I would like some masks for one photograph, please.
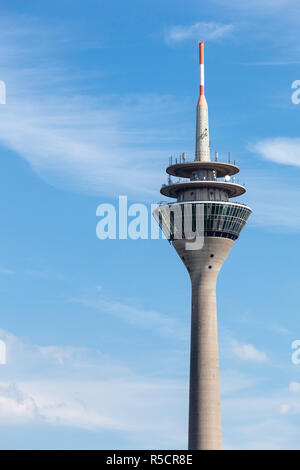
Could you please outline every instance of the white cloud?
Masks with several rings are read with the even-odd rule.
[[[129,433],[151,431],[159,435],[165,432],[171,432],[171,423],[177,426],[171,434],[176,438],[176,434],[180,429],[180,422],[183,417],[183,410],[171,419],[172,408],[174,413],[183,396],[187,395],[187,386],[178,382],[163,380],[147,380],[136,377],[129,379],[95,380],[75,381],[71,379],[65,380],[44,380],[20,382],[19,386],[28,396],[32,396],[38,408],[40,416],[49,424],[64,426],[71,426],[94,430],[108,430],[125,431]],[[171,394],[172,400],[168,403]]]
[[[294,382],[290,382],[289,386],[289,390],[292,392],[300,392],[300,383],[298,382],[292,381]]]
[[[186,26],[182,26],[180,25],[171,27],[165,34],[165,39],[167,43],[171,43],[178,42],[189,39],[210,41],[217,40],[227,35],[232,32],[233,28],[233,24],[221,24],[214,22],[197,22],[193,24]]]
[[[80,350],[70,347],[47,346],[37,346],[37,349],[40,354],[42,358],[49,359],[49,360],[61,365],[75,360],[78,352],[82,353],[84,349]]]
[[[300,166],[300,138],[277,137],[263,140],[256,143],[250,147],[250,150],[257,153],[267,160],[269,160],[280,164],[289,165]]]
[[[267,361],[267,357],[266,353],[257,349],[254,345],[250,344],[246,344],[240,343],[234,340],[232,343],[232,351],[234,355],[240,359],[247,361],[263,362]]]
[[[287,414],[290,410],[290,406],[287,404],[281,404],[279,410],[280,408],[280,413],[283,414]]]
[[[21,424],[33,421],[40,419],[38,407],[32,397],[22,392],[15,383],[0,383],[0,413],[1,425]]]
[[[167,446],[184,446],[186,437],[185,422],[188,398],[187,381],[152,377],[134,374],[127,366],[115,362],[110,358],[96,351],[83,348],[32,345],[1,329],[0,337],[4,339],[8,346],[10,360],[2,370],[0,385],[0,426],[30,423],[64,427],[74,427],[94,431],[108,430],[123,433],[136,443],[145,434],[151,434],[151,441],[162,447]],[[146,441],[141,445],[147,446]]]
[[[81,348],[31,345],[2,330],[0,336],[8,343],[11,359],[9,365],[3,367],[0,384],[0,421],[3,430],[6,426],[30,424],[32,430],[36,424],[45,426],[76,428],[95,432],[108,431],[122,434],[127,443],[127,448],[182,448],[186,446],[188,406],[188,380],[158,378],[153,375],[147,377],[133,373],[127,367],[117,363],[97,352]],[[224,448],[265,449],[299,448],[299,426],[287,421],[287,415],[291,415],[295,421],[300,415],[299,400],[285,388],[264,390],[256,387],[257,383],[265,380],[265,377],[258,379],[256,372],[255,377],[233,370],[226,370],[221,372],[222,388],[222,409],[224,440]]]
[[[181,429],[184,416],[183,400],[187,392],[187,387],[184,383],[160,379],[144,380],[140,377],[132,377],[127,379],[105,379],[73,380],[69,375],[63,379],[57,378],[47,379],[47,369],[39,379],[28,379],[15,383],[3,380],[0,384],[0,414],[1,426],[8,425],[30,423],[34,424],[41,423],[57,426],[75,427],[94,431],[111,430],[132,433],[151,431],[155,435],[179,442],[184,442],[184,433]],[[178,413],[178,406],[182,409]]]

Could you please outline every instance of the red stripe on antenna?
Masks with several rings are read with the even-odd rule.
[[[200,42],[199,43],[199,64],[204,64],[204,41]]]

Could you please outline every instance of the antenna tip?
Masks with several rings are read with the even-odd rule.
[[[199,41],[199,64],[204,64],[204,41]]]

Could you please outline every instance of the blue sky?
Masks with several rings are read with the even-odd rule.
[[[141,448],[186,448],[187,430],[190,288],[187,273],[166,240],[99,240],[96,236],[96,207],[103,202],[117,205],[119,195],[128,195],[128,203],[142,202],[148,205],[162,199],[158,190],[166,178],[164,171],[170,154],[177,155],[185,150],[192,159],[194,147],[195,111],[198,88],[197,39],[206,39],[206,96],[208,101],[212,150],[225,160],[228,150],[237,161],[248,190],[243,198],[255,211],[225,264],[218,280],[218,303],[224,447],[228,449],[278,448],[300,448],[300,365],[293,365],[291,343],[300,337],[299,308],[299,245],[300,151],[299,125],[300,105],[291,103],[293,81],[300,80],[300,10],[297,0],[262,0],[242,3],[235,0],[187,1],[70,1],[50,2],[2,0],[0,26],[0,78],[7,86],[6,105],[0,105],[0,195],[2,220],[0,232],[1,339],[7,344],[7,365],[0,365],[0,448],[55,448],[118,449]]]

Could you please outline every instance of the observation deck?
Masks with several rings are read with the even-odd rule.
[[[252,211],[246,204],[228,201],[247,192],[245,186],[236,181],[235,176],[239,171],[239,167],[234,163],[217,161],[187,161],[184,153],[184,161],[180,161],[172,164],[172,160],[166,170],[168,176],[168,184],[163,184],[160,191],[162,195],[178,200],[173,202],[160,203],[154,214],[163,231],[169,240],[201,236],[229,238],[234,241],[238,238]],[[179,181],[173,181],[172,176],[177,177]],[[197,227],[200,223],[201,233],[199,233]]]
[[[169,240],[191,238],[195,237],[196,232],[198,236],[208,236],[226,238],[236,240],[240,234],[252,212],[251,208],[244,204],[236,202],[208,201],[194,201],[196,202],[176,203],[178,202],[171,203],[161,202],[158,208],[155,210],[154,215],[163,231]]]

